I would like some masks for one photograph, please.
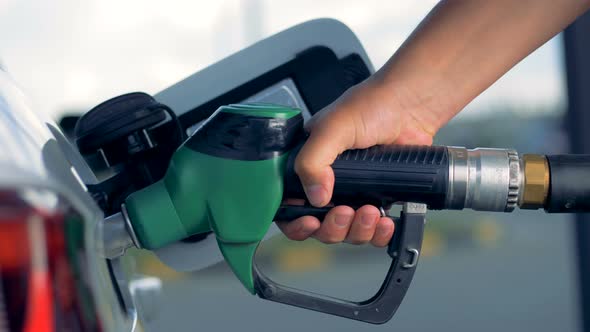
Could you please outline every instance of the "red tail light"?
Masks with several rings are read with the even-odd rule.
[[[13,332],[100,331],[100,327],[89,282],[86,256],[85,229],[80,216],[56,195],[45,191],[27,189],[15,191],[0,190],[0,332],[8,331]]]

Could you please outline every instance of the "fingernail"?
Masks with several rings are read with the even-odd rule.
[[[350,223],[350,217],[345,215],[336,215],[335,218],[334,222],[337,226],[342,228],[347,227]]]
[[[361,219],[361,224],[366,227],[372,227],[374,223],[375,223],[378,217],[373,215],[363,215]]]
[[[307,187],[306,187],[305,191],[308,198],[311,204],[316,206],[321,205],[324,201],[327,194],[323,187],[320,185],[312,185]]]

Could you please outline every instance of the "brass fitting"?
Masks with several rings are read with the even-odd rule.
[[[545,156],[534,154],[525,154],[522,159],[524,172],[523,187],[522,194],[519,205],[521,209],[536,209],[543,208],[548,196],[550,178],[550,174],[548,162]]]

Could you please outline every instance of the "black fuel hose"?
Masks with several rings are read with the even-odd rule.
[[[550,171],[550,186],[545,208],[548,213],[561,213],[590,212],[590,155],[548,155],[547,159]]]

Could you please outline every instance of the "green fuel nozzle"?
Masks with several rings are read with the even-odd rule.
[[[243,104],[222,107],[174,153],[168,169],[163,179],[144,189],[131,194],[125,201],[126,210],[136,236],[142,247],[148,249],[156,249],[192,235],[213,231],[226,261],[249,292],[255,293],[252,269],[255,251],[268,230],[279,207],[283,196],[283,176],[288,155],[303,135],[303,119],[299,110],[281,106],[262,104]]]
[[[316,208],[308,204],[293,206],[281,204],[287,198],[306,198],[294,168],[294,160],[305,139],[302,113],[297,109],[260,103],[222,106],[172,155],[168,169],[162,179],[128,196],[120,214],[104,219],[103,230],[112,240],[106,251],[111,258],[121,254],[129,246],[153,250],[197,234],[213,232],[221,252],[234,273],[248,291],[264,299],[367,322],[378,324],[388,321],[397,309],[411,282],[420,253],[426,205],[410,203],[404,205],[404,213],[396,222],[396,231],[387,251],[392,260],[390,268],[379,293],[367,301],[355,302],[319,296],[276,284],[262,273],[255,264],[255,252],[274,220],[289,221],[305,215],[313,215],[322,219],[330,208]],[[417,175],[417,186],[396,185],[392,188],[402,193],[403,198],[417,198],[439,204],[440,194],[445,188],[441,181],[445,180],[444,175],[432,178],[434,185],[428,190],[422,190],[421,169],[417,173],[410,170],[415,167],[439,170],[449,165],[441,148],[415,147],[409,150],[369,150],[342,155],[333,165],[338,181],[333,195],[335,202],[355,206],[359,204],[375,204],[382,207],[400,200],[391,195],[392,184],[405,182],[392,181],[385,192],[377,184],[389,177]],[[421,160],[405,163],[386,163],[383,158],[417,152],[422,154]],[[375,164],[377,155],[381,161]]]

